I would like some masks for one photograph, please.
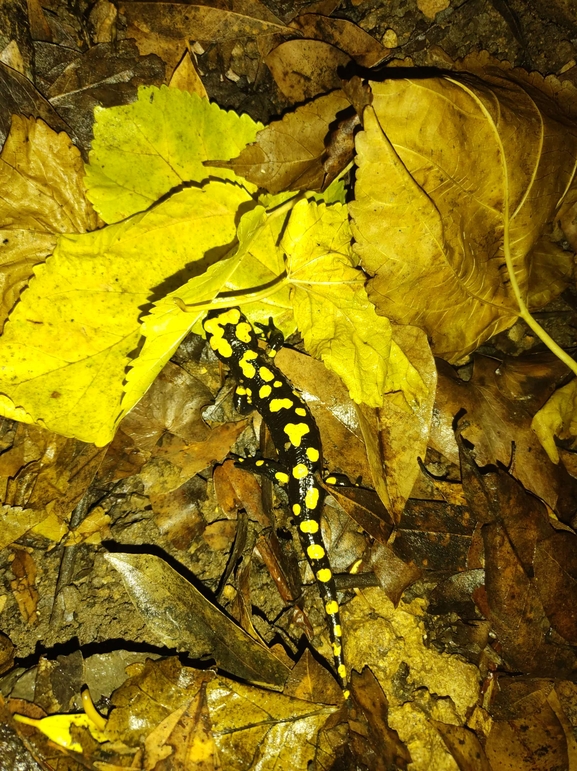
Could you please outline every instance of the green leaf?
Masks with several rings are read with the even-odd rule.
[[[28,422],[37,422],[56,432],[100,445],[110,442],[117,423],[127,409],[121,405],[125,372],[141,338],[140,317],[156,298],[181,285],[208,250],[217,258],[225,253],[236,232],[235,219],[240,206],[253,200],[243,188],[229,183],[211,182],[202,189],[186,189],[148,212],[92,233],[61,237],[53,256],[35,270],[35,276],[10,317],[0,342],[0,354],[3,364],[0,380],[0,410],[5,416]]]
[[[101,216],[108,223],[117,222],[148,207],[167,193],[185,183],[200,183],[210,179],[231,180],[242,184],[253,193],[257,189],[228,169],[217,169],[204,166],[203,160],[227,160],[239,154],[246,144],[253,141],[263,125],[255,122],[248,116],[226,111],[198,95],[164,87],[140,87],[137,101],[131,104],[107,109],[97,108],[95,112],[94,139],[86,172],[87,196]]]
[[[401,389],[409,402],[418,399],[426,390],[419,374],[398,346],[392,343],[389,319],[378,316],[365,291],[365,275],[355,267],[346,208],[339,204],[329,207],[301,201],[293,210],[281,244],[288,255],[288,271],[296,320],[309,353],[320,359],[344,381],[353,400],[374,407],[383,405],[384,392]]]

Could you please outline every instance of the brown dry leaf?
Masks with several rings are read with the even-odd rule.
[[[388,544],[377,544],[372,545],[368,551],[363,557],[362,569],[373,573],[377,579],[380,586],[389,599],[397,606],[406,588],[422,577],[422,571],[416,566],[412,560],[405,561],[398,556]]]
[[[478,465],[483,466],[499,462],[507,467],[511,464],[510,472],[526,487],[548,503],[551,508],[568,516],[575,507],[575,484],[562,466],[556,466],[550,461],[531,427],[531,414],[527,409],[523,398],[510,400],[500,388],[499,363],[492,358],[475,355],[473,374],[468,382],[461,381],[447,364],[438,362],[438,384],[435,408],[435,417],[431,431],[431,446],[454,463],[458,463],[458,451],[453,428],[454,417],[462,410],[466,411],[459,424],[462,436],[474,445]]]
[[[84,543],[85,544],[98,545],[111,536],[110,529],[111,517],[104,510],[101,506],[96,506],[81,523],[81,524],[69,533],[64,543],[65,546],[73,546]]]
[[[507,666],[514,671],[531,672],[544,676],[565,676],[576,664],[575,652],[552,632],[556,624],[573,640],[576,632],[577,614],[557,604],[575,596],[574,559],[564,566],[559,565],[550,579],[546,571],[552,567],[547,558],[558,534],[550,527],[545,506],[536,498],[525,491],[515,479],[504,471],[481,474],[472,460],[470,451],[463,447],[461,462],[464,488],[472,514],[483,524],[482,531],[485,563],[485,586],[474,591],[473,598],[482,613],[490,622],[499,644],[499,651]],[[538,543],[541,549],[538,557],[536,550]],[[554,591],[560,594],[557,600],[553,595]],[[576,536],[566,533],[573,540]]]
[[[186,50],[178,65],[175,69],[169,81],[169,86],[175,88],[186,91],[190,93],[195,93],[202,98],[209,98],[201,78],[195,60],[190,50]]]
[[[105,450],[54,434],[37,427],[18,423],[12,447],[3,453],[0,468],[0,480],[4,486],[0,496],[5,504],[2,517],[4,526],[0,543],[4,546],[20,537],[32,527],[36,533],[59,540],[65,531],[64,524],[92,481],[104,457]],[[20,515],[20,506],[25,509]]]
[[[342,701],[342,695],[341,690],[335,679],[326,668],[322,666],[307,647],[291,672],[283,691],[284,695],[311,702],[315,704],[332,704],[339,705]]]
[[[14,580],[10,581],[10,585],[22,616],[26,624],[35,625],[38,621],[38,613],[37,609],[39,597],[38,591],[36,588],[37,569],[33,558],[28,552],[23,549],[18,549],[10,556],[10,568],[15,577]]]
[[[59,233],[80,233],[97,228],[98,218],[85,195],[83,180],[84,166],[80,153],[64,132],[57,133],[41,120],[14,115],[10,132],[0,156],[0,188],[2,192],[0,200],[0,332],[6,319],[32,275],[34,265],[44,261],[53,250]]]
[[[280,90],[294,103],[302,102],[341,87],[341,81],[337,71],[339,67],[344,67],[351,61],[348,55],[330,44],[314,40],[292,40],[283,43],[268,54],[265,60]]]
[[[334,18],[316,13],[306,13],[294,19],[290,25],[302,33],[304,38],[321,40],[332,45],[348,54],[362,67],[372,67],[381,62],[389,55],[390,51],[356,24],[344,19]]]
[[[44,509],[29,509],[18,506],[13,506],[2,504],[0,507],[0,548],[5,548],[41,522],[47,516]]]
[[[409,357],[425,384],[426,396],[411,409],[401,393],[386,394],[382,408],[372,409],[364,405],[357,406],[357,411],[365,440],[374,487],[397,524],[420,472],[418,460],[425,457],[431,424],[437,378],[435,365],[425,333],[415,327],[399,327],[393,326],[393,339]]]
[[[294,34],[294,31],[288,28],[262,4],[256,0],[212,0],[206,3],[198,2],[189,4],[142,2],[123,2],[119,4],[119,10],[132,28],[137,28],[145,32],[181,39],[204,40],[213,42],[255,37],[274,34]]]
[[[104,104],[108,107],[132,103],[136,98],[139,85],[162,85],[165,80],[165,65],[156,55],[140,56],[135,42],[129,39],[116,42],[99,44],[91,47],[79,58],[70,63],[50,86],[46,93],[50,103],[80,139],[81,146],[88,151],[93,137],[94,109]]]
[[[457,726],[445,724],[437,721],[432,721],[432,723],[438,730],[444,742],[454,758],[460,771],[493,771],[486,756],[482,746],[474,732],[463,726]]]
[[[301,189],[320,190],[326,186],[327,176],[324,164],[327,149],[325,141],[329,133],[329,127],[336,119],[338,114],[350,108],[350,103],[340,89],[329,94],[321,96],[291,112],[286,113],[282,119],[271,123],[257,135],[256,141],[245,148],[238,157],[228,162],[217,162],[210,165],[230,167],[238,174],[271,193]]]
[[[221,465],[216,467],[213,474],[213,480],[216,497],[220,507],[229,518],[235,519],[240,508],[245,509],[250,518],[260,523],[265,528],[271,523],[263,508],[261,488],[254,474],[237,467],[233,460],[227,460]]]
[[[25,76],[0,61],[0,145],[3,144],[10,131],[12,115],[17,114],[23,114],[42,119],[56,131],[65,131],[70,129],[49,103]],[[79,139],[71,131],[71,139]]]
[[[369,668],[365,667],[360,675],[354,671],[351,678],[351,690],[355,706],[359,710],[355,720],[350,722],[352,750],[359,764],[378,771],[385,771],[393,768],[398,770],[407,769],[412,760],[409,751],[399,738],[397,731],[390,728],[388,721],[389,704],[386,696],[374,675]]]
[[[326,485],[325,488],[349,517],[357,523],[367,533],[381,544],[386,544],[394,527],[392,518],[375,491],[366,488],[354,486],[332,486]]]
[[[218,771],[221,767],[213,735],[206,696],[206,683],[202,683],[198,692],[190,702],[170,715],[148,735],[145,744],[146,760],[145,769],[152,771],[176,771],[194,768],[197,771]]]
[[[546,701],[541,708],[529,714],[524,709],[522,715],[514,719],[494,723],[485,745],[485,750],[491,769],[515,769],[515,771],[554,771],[554,769],[568,769],[567,744],[562,726],[550,705]]]
[[[405,561],[414,564],[423,570],[459,572],[466,569],[468,555],[476,522],[467,507],[449,504],[443,501],[425,501],[409,499],[402,517],[393,546],[395,554]]]
[[[215,462],[222,462],[240,435],[250,422],[244,420],[231,424],[224,424],[207,431],[205,440],[190,443],[168,434],[162,446],[156,449],[152,458],[142,469],[141,477],[147,493],[164,494],[176,489],[192,477]]]
[[[114,707],[107,723],[107,731],[111,737],[120,739],[132,746],[147,739],[151,732],[166,719],[165,727],[170,731],[172,723],[176,728],[180,716],[202,688],[206,688],[206,706],[203,736],[207,736],[209,722],[221,765],[225,769],[240,771],[262,768],[290,769],[294,771],[307,771],[308,763],[314,758],[318,732],[336,708],[329,705],[315,705],[310,702],[230,681],[211,672],[201,672],[181,666],[175,658],[156,662],[148,661],[111,696]],[[213,746],[210,740],[203,748]]]
[[[201,508],[206,498],[206,482],[197,474],[180,487],[166,494],[158,494],[150,493],[149,498],[154,514],[154,520],[161,534],[167,537],[175,548],[181,550],[188,549],[192,541],[201,534],[205,526]]]
[[[373,277],[367,288],[380,313],[400,324],[412,324],[427,330],[435,354],[457,363],[492,335],[512,325],[525,306],[538,308],[564,290],[572,275],[571,255],[551,240],[549,229],[566,193],[574,183],[574,159],[577,152],[577,129],[550,95],[537,89],[532,79],[521,71],[509,71],[487,62],[477,73],[417,79],[403,78],[373,84],[373,105],[364,111],[364,132],[357,135],[358,171],[354,202],[350,205],[357,251],[364,267]],[[520,288],[516,298],[512,275]]]

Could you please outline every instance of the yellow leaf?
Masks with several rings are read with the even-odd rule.
[[[559,453],[553,437],[557,436],[562,439],[568,439],[572,437],[577,437],[577,379],[573,379],[570,383],[556,391],[539,411],[534,416],[531,425],[546,452],[553,463],[559,463]]]
[[[512,325],[519,314],[527,314],[526,302],[545,304],[561,290],[567,281],[569,256],[552,243],[545,244],[547,227],[573,181],[577,133],[550,99],[495,68],[484,73],[484,80],[468,75],[419,79],[398,79],[373,84],[374,103],[364,112],[364,130],[357,138],[358,166],[356,200],[350,205],[356,247],[364,268],[374,277],[368,284],[369,295],[380,312],[398,323],[421,326],[432,340],[435,353],[457,363],[492,335]],[[542,263],[558,262],[561,279],[552,280]]]
[[[156,292],[164,292],[181,283],[183,271],[210,249],[218,255],[234,237],[236,212],[250,197],[244,189],[228,183],[212,182],[201,189],[187,189],[147,212],[90,234],[61,237],[54,255],[43,265],[36,268],[36,274],[10,318],[0,342],[0,355],[3,365],[0,381],[0,410],[5,416],[42,425],[53,431],[102,446],[110,441],[116,425],[126,410],[121,408],[122,386],[130,356],[137,348],[140,337],[140,314],[155,298]]]
[[[143,320],[142,331],[146,339],[139,356],[128,373],[123,408],[126,412],[136,403],[162,369],[186,335],[192,330],[202,333],[200,323],[214,297],[220,292],[233,293],[233,304],[240,305],[249,315],[252,321],[266,323],[271,315],[277,326],[287,335],[295,330],[288,287],[279,282],[275,288],[274,284],[284,271],[284,263],[277,241],[285,219],[268,216],[262,207],[256,207],[241,218],[237,234],[238,245],[234,254],[213,264],[206,272],[195,277],[157,302],[152,310]],[[252,290],[258,293],[261,286],[266,288],[264,297],[259,294],[260,303],[247,305],[241,301],[242,293]],[[187,313],[182,310],[182,304],[189,306]]]
[[[390,321],[376,314],[366,295],[364,274],[355,267],[346,208],[339,204],[329,207],[301,201],[294,208],[281,244],[288,255],[288,272],[296,321],[309,353],[323,360],[327,367],[337,373],[346,385],[354,402],[381,407],[386,390],[401,389],[409,402],[419,399],[426,391],[420,376],[397,345],[392,348]]]
[[[140,87],[137,101],[131,104],[95,111],[94,139],[86,172],[87,195],[106,222],[116,222],[145,209],[184,182],[200,183],[216,177],[222,180],[240,181],[232,171],[225,169],[217,171],[203,165],[204,160],[227,159],[236,156],[248,142],[253,141],[261,125],[247,116],[224,110],[198,95],[166,87],[150,87]],[[246,183],[252,191],[256,188]]]

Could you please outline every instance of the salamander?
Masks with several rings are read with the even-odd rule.
[[[242,465],[286,487],[291,511],[298,523],[298,530],[303,549],[316,578],[327,618],[336,669],[345,697],[349,696],[342,644],[342,631],[335,582],[321,534],[320,523],[324,492],[318,480],[322,470],[322,453],[320,433],[310,410],[300,394],[272,361],[277,349],[284,341],[281,332],[270,323],[266,329],[269,345],[268,353],[260,348],[255,330],[238,308],[210,311],[202,322],[209,344],[219,359],[229,367],[237,382],[235,393],[235,406],[241,413],[256,409],[267,425],[278,454],[278,461],[259,459],[239,459]]]

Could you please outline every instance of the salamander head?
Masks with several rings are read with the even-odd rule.
[[[248,350],[258,351],[258,342],[252,326],[238,308],[211,310],[203,321],[203,326],[210,345],[220,359],[224,361],[232,359],[239,359]]]

